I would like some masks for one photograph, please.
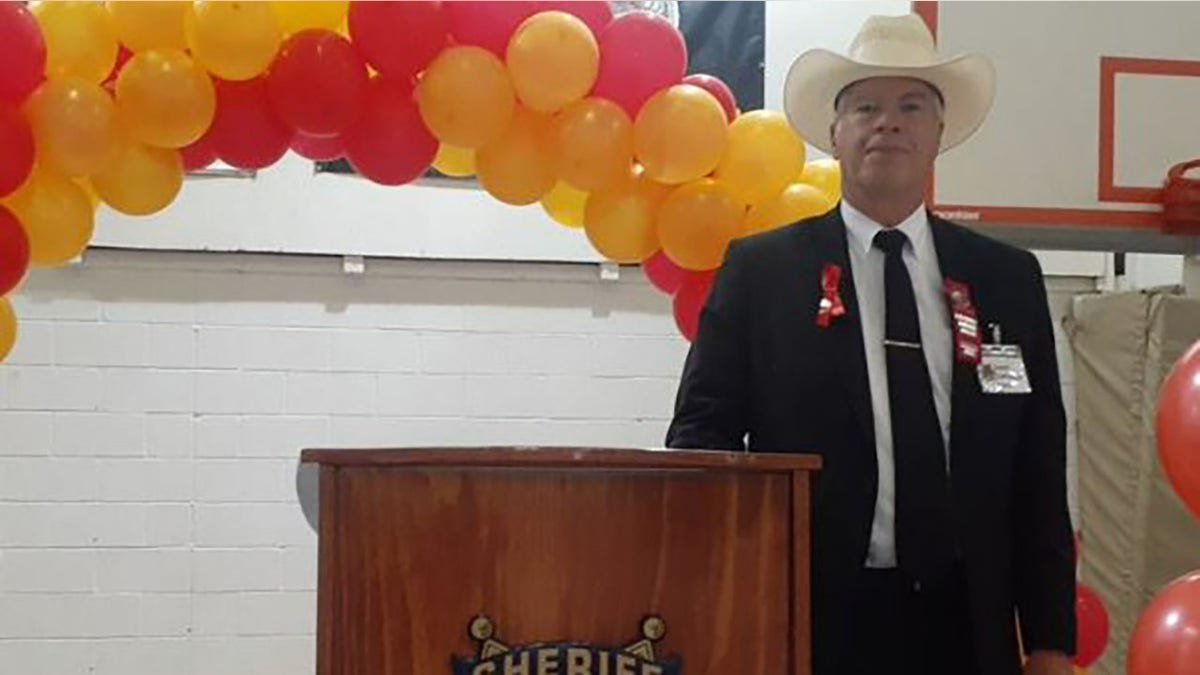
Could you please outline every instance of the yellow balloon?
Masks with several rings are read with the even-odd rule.
[[[86,176],[94,173],[102,168],[111,150],[114,124],[114,106],[108,93],[100,86],[75,75],[48,79],[31,95],[25,105],[24,111],[34,135],[39,159],[47,168],[67,176]]]
[[[18,217],[25,229],[29,239],[32,266],[55,267],[64,265],[83,253],[92,237],[94,228],[94,210],[86,194],[80,186],[71,180],[38,168],[20,189],[9,198],[8,206]]]
[[[808,162],[797,180],[814,186],[822,190],[831,200],[835,202],[841,199],[841,173],[840,164],[836,159],[825,158]]]
[[[670,193],[670,188],[641,177],[635,180],[629,180],[627,175],[627,180],[614,187],[591,194],[587,200],[584,219],[586,235],[595,249],[611,261],[630,264],[642,262],[656,253],[660,245],[656,230],[656,217],[663,202]]]
[[[181,190],[183,179],[182,161],[177,150],[150,147],[127,138],[119,138],[112,158],[101,172],[92,177],[91,182],[101,200],[116,211],[137,216],[153,214],[169,206]]]
[[[96,210],[102,202],[88,178],[78,178],[73,181],[86,193],[93,210]]]
[[[714,177],[723,182],[737,198],[747,204],[755,204],[776,195],[803,171],[806,151],[804,143],[792,129],[784,114],[776,111],[758,110],[741,115],[730,125],[728,144]]]
[[[270,4],[278,24],[284,34],[288,35],[308,29],[317,28],[338,31],[346,21],[349,7],[349,0],[332,1],[328,0],[273,0]]]
[[[633,125],[627,113],[617,104],[602,98],[588,98],[570,105],[554,117],[554,137],[555,167],[560,178],[581,190],[593,192],[612,188],[626,180],[633,162]]]
[[[730,242],[740,231],[745,212],[744,207],[724,185],[714,180],[705,178],[677,188],[664,202],[658,214],[657,232],[663,252],[681,268],[699,271],[715,269],[721,265]]]
[[[465,177],[474,176],[476,172],[476,151],[443,144],[440,147],[433,163],[434,168],[443,175],[453,177]]]
[[[556,11],[548,11],[533,15],[518,27],[510,41],[506,52],[507,64],[517,96],[526,107],[539,112],[555,112],[588,94],[596,80],[599,66],[599,48],[593,33],[583,21],[568,13]]]
[[[16,343],[18,332],[18,326],[15,313],[8,298],[0,298],[0,362],[3,362],[11,352]]]
[[[191,3],[174,0],[107,0],[106,6],[120,40],[129,50],[136,52],[152,49],[170,49],[185,50],[187,46],[184,30],[184,17]]]
[[[283,38],[283,34],[268,3],[255,1],[200,0],[194,2],[185,16],[185,34],[190,51],[195,60],[211,73],[223,79],[236,81],[252,79],[266,71],[278,50]]]
[[[181,148],[195,142],[207,131],[214,117],[216,104],[215,93],[211,78],[184,53],[173,50],[151,50],[134,55],[123,68],[116,84],[116,101],[118,117],[124,128],[140,141],[157,147]]]
[[[682,184],[709,175],[716,168],[722,157],[727,143],[728,127],[724,111],[716,99],[706,91],[693,85],[676,85],[656,93],[640,110],[634,124],[634,137],[636,157],[645,168],[647,175],[654,180],[669,184]]]
[[[479,150],[476,156],[478,180],[486,191],[498,200],[511,205],[527,205],[539,201],[554,185],[556,180],[550,159],[551,155],[549,127],[549,120],[544,116],[518,107],[509,126],[501,138]]]
[[[41,29],[46,45],[46,76],[51,77],[75,75],[95,84],[103,82],[109,75],[115,63],[118,47],[116,32],[109,16],[100,3],[87,1],[65,1],[49,0],[33,4],[32,11]]]
[[[421,116],[431,133],[441,142],[468,149],[478,149],[502,137],[512,118],[515,105],[515,96],[505,65],[488,50],[474,46],[456,46],[445,49],[430,65],[418,83],[416,94]]]
[[[752,207],[746,218],[743,235],[751,235],[785,226],[802,220],[820,215],[831,209],[835,203],[825,192],[808,184],[796,183],[786,188],[773,198],[762,202]]]
[[[584,223],[585,206],[588,199],[588,193],[579,190],[564,182],[559,181],[552,190],[543,197],[541,201],[543,208],[552,219],[561,224],[573,228],[583,227]]]

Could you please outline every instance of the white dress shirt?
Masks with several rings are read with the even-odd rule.
[[[894,530],[895,472],[884,338],[886,330],[885,253],[872,245],[875,235],[884,228],[843,200],[839,209],[847,228],[848,247],[861,323],[873,413],[875,445],[878,465],[878,487],[866,566],[874,568],[895,567],[897,563]],[[930,377],[935,405],[949,462],[949,431],[950,427],[953,341],[950,313],[943,290],[943,280],[926,211],[923,205],[896,227],[909,237],[902,254],[913,283],[921,337]]]

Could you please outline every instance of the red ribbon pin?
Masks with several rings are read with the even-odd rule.
[[[846,310],[839,293],[842,271],[840,266],[832,264],[826,264],[822,272],[821,284],[822,290],[822,297],[820,301],[816,321],[817,325],[822,328],[827,328],[834,318],[844,315]]]
[[[981,346],[981,335],[977,313],[972,301],[970,287],[965,283],[947,278],[944,282],[944,290],[953,316],[956,362],[964,364],[976,365],[980,362]]]

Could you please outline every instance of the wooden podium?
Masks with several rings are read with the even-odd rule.
[[[531,448],[305,450],[301,462],[320,464],[318,627],[318,675],[796,675],[810,672],[809,567],[809,502],[811,474],[821,463],[813,456],[706,452]]]

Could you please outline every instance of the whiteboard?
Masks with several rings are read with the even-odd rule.
[[[94,245],[146,249],[284,253],[382,257],[587,262],[601,262],[582,232],[555,223],[539,206],[513,207],[500,203],[479,189],[433,183],[398,187],[381,186],[356,176],[316,172],[312,162],[290,154],[278,164],[252,177],[189,177],[175,203],[162,213],[143,218],[132,218],[101,208]]]

